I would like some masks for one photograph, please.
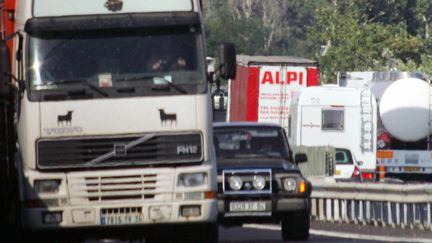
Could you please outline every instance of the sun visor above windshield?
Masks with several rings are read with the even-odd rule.
[[[137,13],[152,12],[176,12],[193,11],[193,5],[192,0],[115,0],[38,0],[34,0],[33,13],[34,17],[48,17],[61,16],[82,15],[105,14]]]
[[[152,13],[146,14],[138,13],[109,15],[94,15],[72,16],[56,17],[34,18],[28,20],[25,25],[25,31],[28,33],[48,31],[48,32],[57,31],[82,30],[109,29],[134,28],[173,26],[195,26],[199,25],[200,21],[198,13],[192,12],[186,12],[170,13]]]

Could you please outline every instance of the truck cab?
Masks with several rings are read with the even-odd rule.
[[[212,141],[211,106],[200,2],[187,0],[149,1],[134,0],[130,1],[115,0],[99,1],[78,0],[72,4],[65,0],[23,0],[17,2],[15,17],[15,31],[10,38],[14,43],[12,53],[13,70],[10,76],[18,82],[20,98],[17,103],[17,176],[19,193],[21,226],[27,232],[45,235],[49,232],[67,232],[86,229],[91,233],[96,229],[133,228],[141,232],[144,226],[162,225],[176,229],[186,226],[187,230],[177,230],[176,238],[180,238],[192,231],[193,240],[199,240],[203,237],[195,227],[203,227],[212,232],[212,239],[217,241],[216,164]],[[224,45],[222,51],[221,64],[227,57],[236,57],[227,50]],[[161,233],[148,239],[168,240],[166,234]],[[226,68],[222,72],[233,73]]]

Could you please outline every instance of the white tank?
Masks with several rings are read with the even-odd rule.
[[[429,128],[429,99],[430,88],[427,82],[420,79],[412,78],[404,78],[394,82],[384,91],[379,104],[379,111],[384,128],[394,137],[402,141],[408,142],[417,141],[426,137],[430,134],[431,130]]]

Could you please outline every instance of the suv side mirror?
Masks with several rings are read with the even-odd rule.
[[[8,47],[4,41],[1,41],[0,44],[0,97],[5,97],[9,96],[11,91],[10,90],[11,79],[10,72],[10,52]]]
[[[295,162],[296,164],[303,163],[307,162],[308,159],[306,154],[304,153],[299,153],[295,155]]]
[[[220,76],[225,79],[234,79],[236,76],[236,54],[235,47],[233,43],[224,43],[220,45]]]

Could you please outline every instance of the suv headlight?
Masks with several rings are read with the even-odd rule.
[[[242,179],[238,176],[230,176],[228,179],[229,184],[231,189],[237,191],[241,189],[243,184],[243,183]]]
[[[297,182],[295,178],[284,178],[283,181],[283,187],[285,191],[292,192],[296,191],[297,186]]]
[[[253,178],[253,185],[256,190],[263,190],[265,188],[266,182],[264,177],[260,175],[255,175]]]
[[[202,184],[206,183],[207,175],[206,173],[188,173],[184,174],[180,174],[179,176],[178,183],[179,186],[190,187],[194,187],[204,185]]]
[[[35,180],[34,183],[34,187],[36,192],[39,193],[58,193],[61,182],[61,180],[55,179],[52,179],[48,180]]]

